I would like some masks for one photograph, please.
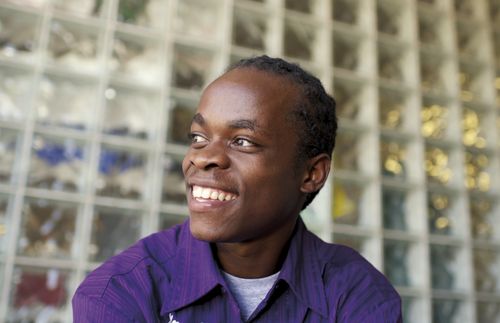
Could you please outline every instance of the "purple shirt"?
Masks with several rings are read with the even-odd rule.
[[[144,322],[199,323],[242,322],[240,311],[213,257],[210,244],[196,239],[190,233],[189,222],[146,237],[122,253],[110,259],[90,274],[78,288],[72,300],[74,322]],[[384,276],[355,251],[347,247],[324,242],[308,231],[300,219],[290,243],[289,250],[277,280],[265,298],[247,321],[264,322],[381,322],[388,323],[402,322],[400,297]]]

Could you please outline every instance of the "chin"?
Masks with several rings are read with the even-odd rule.
[[[190,218],[189,226],[191,233],[196,239],[212,243],[218,242],[222,242],[224,239],[220,232],[216,229],[214,230],[211,225],[204,223],[201,221],[197,221]]]

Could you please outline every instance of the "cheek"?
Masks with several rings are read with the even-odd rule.
[[[190,163],[190,155],[189,151],[188,151],[185,156],[182,162],[182,170],[184,175],[186,175],[186,173],[189,167]]]

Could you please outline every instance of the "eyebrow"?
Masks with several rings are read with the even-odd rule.
[[[228,126],[233,129],[247,129],[252,131],[255,132],[258,127],[256,120],[248,119],[237,119],[239,120],[234,120],[229,122]],[[192,122],[195,123],[200,124],[198,125],[203,126],[207,123],[206,122],[204,118],[200,113],[196,113],[193,117]]]

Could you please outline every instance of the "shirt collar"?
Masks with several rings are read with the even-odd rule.
[[[299,300],[305,305],[314,311],[326,318],[328,317],[328,310],[324,285],[322,278],[323,274],[323,267],[320,262],[320,260],[316,253],[317,247],[314,242],[317,238],[310,232],[307,229],[299,216],[294,235],[290,243],[289,250],[278,279],[286,281],[291,289]]]
[[[176,255],[169,260],[173,268],[171,277],[172,281],[170,285],[171,292],[170,297],[165,297],[159,314],[164,315],[183,307],[187,306],[208,293],[219,285],[224,285],[224,280],[213,257],[212,251],[209,243],[195,239],[191,234],[188,220],[182,225],[180,241]]]
[[[195,239],[191,234],[188,220],[182,226],[179,248],[176,255],[170,259],[174,267],[172,274],[172,282],[170,286],[172,292],[171,297],[165,297],[160,312],[162,316],[192,303],[205,295],[218,286],[225,286],[225,282],[215,260],[209,243]],[[298,299],[307,307],[323,316],[328,318],[328,310],[326,302],[326,296],[322,279],[322,267],[316,253],[315,236],[307,230],[300,216],[290,243],[288,253],[277,280],[285,280]]]

